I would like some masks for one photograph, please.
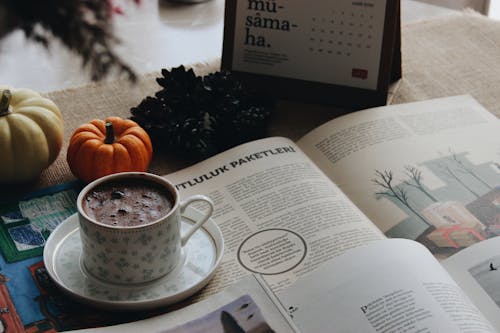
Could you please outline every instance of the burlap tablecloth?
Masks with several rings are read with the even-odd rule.
[[[489,110],[496,115],[500,116],[500,21],[494,21],[475,13],[459,13],[448,16],[405,25],[402,29],[403,78],[391,87],[388,99],[388,104],[394,104],[467,93],[472,95]],[[66,163],[66,151],[69,138],[77,126],[95,118],[103,119],[108,116],[130,117],[130,108],[137,105],[145,96],[152,95],[161,88],[155,81],[155,77],[160,76],[159,72],[141,76],[136,84],[132,85],[126,81],[101,82],[77,88],[53,92],[45,94],[59,106],[64,116],[65,126],[65,143],[62,151],[56,162],[43,172],[37,183],[27,185],[29,190],[70,181],[74,179]],[[279,135],[296,139],[315,127],[334,117],[339,112],[335,108],[289,101],[280,101],[269,129],[269,135]],[[151,172],[163,175],[188,165],[192,162],[181,160],[174,156],[162,156],[156,154],[150,168]],[[220,61],[217,59],[209,62],[192,66],[200,76],[218,70]]]

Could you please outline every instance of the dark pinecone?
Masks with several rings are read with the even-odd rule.
[[[273,103],[271,99],[262,97],[246,89],[228,72],[217,72],[204,77],[197,77],[191,69],[187,71],[181,66],[170,70],[162,69],[163,77],[157,78],[158,84],[164,88],[157,92],[154,97],[146,97],[138,106],[131,109],[132,119],[140,124],[148,133],[151,137],[156,149],[168,149],[191,159],[197,160],[205,158],[244,142],[259,138],[265,135],[266,129],[266,123],[269,118]]]

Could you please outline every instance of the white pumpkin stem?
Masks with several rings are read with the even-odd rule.
[[[106,122],[105,126],[106,130],[106,137],[104,143],[107,144],[111,144],[115,142],[114,130],[113,126],[111,122]]]
[[[7,89],[5,90],[3,90],[2,93],[0,100],[0,116],[3,116],[9,113],[10,110],[9,109],[11,97],[11,91]]]

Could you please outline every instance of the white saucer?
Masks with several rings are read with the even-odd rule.
[[[223,238],[220,230],[213,220],[209,219],[190,239],[182,250],[182,259],[178,266],[171,272],[164,277],[151,282],[138,285],[119,285],[107,283],[95,278],[86,271],[81,262],[81,242],[79,232],[78,214],[74,214],[61,223],[50,235],[46,243],[43,256],[46,269],[48,273],[57,285],[66,293],[85,303],[109,310],[143,310],[163,306],[177,302],[186,298],[197,292],[209,282],[221,260],[223,252]],[[189,206],[181,224],[181,230],[185,231],[194,221],[199,219],[202,214]]]

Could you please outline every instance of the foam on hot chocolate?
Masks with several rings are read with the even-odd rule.
[[[100,223],[115,226],[135,226],[149,224],[168,214],[173,207],[174,203],[174,199],[171,193],[167,189],[156,183],[137,179],[127,179],[107,182],[100,184],[88,192],[83,201],[82,205],[85,212],[92,219]]]

